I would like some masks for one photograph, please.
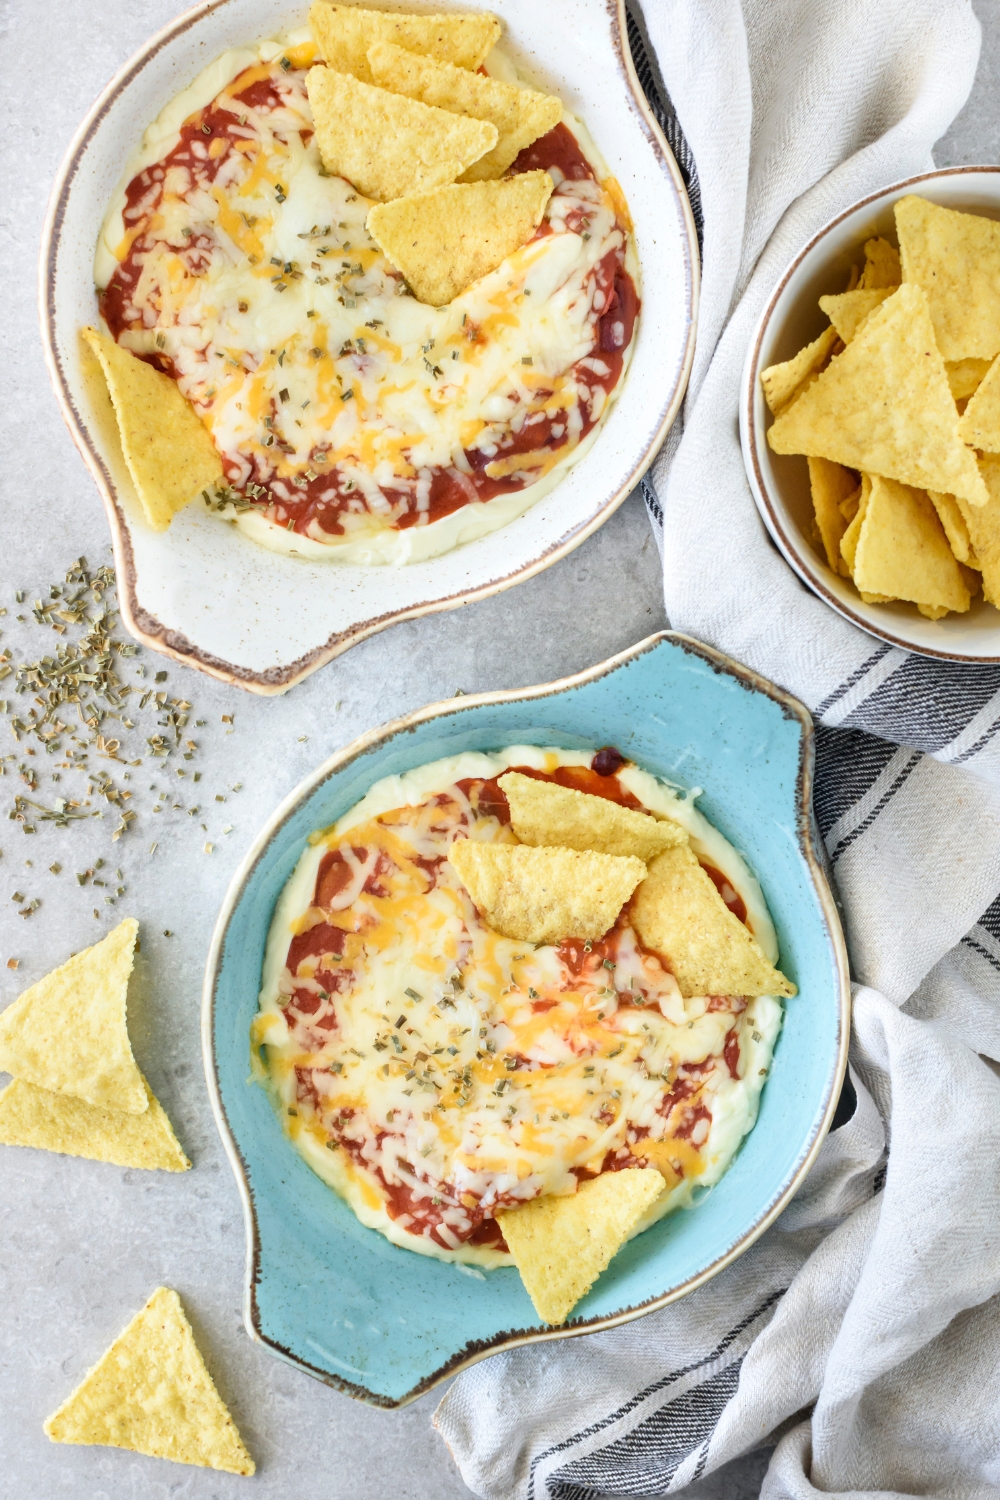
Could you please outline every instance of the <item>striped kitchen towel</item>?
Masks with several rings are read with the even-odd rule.
[[[616,1330],[496,1355],[458,1377],[434,1417],[472,1491],[491,1500],[580,1500],[672,1494],[744,1452],[775,1446],[761,1494],[771,1500],[877,1492],[881,1496],[1000,1496],[1000,759],[1000,667],[947,665],[880,644],[850,626],[802,586],[766,537],[744,477],[736,410],[747,343],[768,293],[787,262],[817,228],[860,196],[930,167],[932,147],[967,99],[978,59],[979,27],[964,0],[647,0],[629,21],[637,70],[684,173],[703,244],[703,286],[696,353],[685,410],[645,490],[652,519],[662,525],[666,608],[672,624],[746,662],[805,701],[818,719],[815,810],[842,904],[855,984],[851,1077],[839,1118],[801,1192],[772,1229],[731,1268],[680,1302]]]

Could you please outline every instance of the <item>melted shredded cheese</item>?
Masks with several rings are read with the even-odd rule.
[[[464,754],[379,783],[331,829],[316,835],[287,887],[274,916],[253,1040],[258,1078],[268,1086],[288,1134],[315,1170],[343,1194],[362,1220],[398,1243],[431,1255],[489,1266],[509,1261],[492,1221],[496,1210],[545,1193],[573,1193],[581,1176],[640,1163],[660,1170],[669,1188],[652,1217],[691,1203],[694,1190],[716,1182],[752,1124],[783,1012],[769,997],[682,997],[674,977],[655,955],[641,950],[625,911],[601,942],[537,946],[507,940],[485,926],[445,856],[455,838],[516,841],[497,811],[493,779],[512,765],[551,773],[561,766],[590,764],[582,754],[514,746],[495,755]],[[649,783],[648,811],[709,826],[683,796],[631,766],[621,771],[622,784]],[[712,829],[740,897],[760,891],[731,847]]]

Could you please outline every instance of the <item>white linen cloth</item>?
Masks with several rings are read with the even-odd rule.
[[[491,1500],[579,1500],[668,1494],[763,1443],[776,1444],[761,1494],[768,1500],[829,1496],[1000,1497],[1000,667],[954,667],[885,647],[848,625],[803,587],[766,537],[745,480],[736,418],[748,337],[784,265],[824,222],[865,194],[930,167],[932,146],[966,101],[978,61],[979,29],[967,0],[644,0],[645,34],[654,57],[636,57],[651,99],[660,82],[663,122],[686,175],[705,244],[698,343],[684,417],[658,463],[646,502],[663,516],[665,599],[672,624],[725,650],[803,698],[818,719],[816,811],[843,904],[855,986],[851,1076],[857,1095],[853,1115],[831,1133],[802,1191],[768,1234],[730,1269],[681,1302],[614,1331],[502,1353],[464,1372],[446,1394],[434,1419],[472,1491]]]

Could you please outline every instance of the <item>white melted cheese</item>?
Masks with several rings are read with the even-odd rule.
[[[147,131],[114,196],[99,238],[94,271],[99,291],[108,285],[141,229],[141,271],[127,298],[128,325],[119,342],[137,354],[161,353],[171,359],[180,388],[205,423],[223,458],[229,484],[258,504],[204,502],[256,542],[283,553],[358,565],[401,564],[438,555],[508,523],[549,492],[590,447],[622,385],[632,345],[625,352],[621,376],[609,394],[601,383],[611,372],[595,345],[597,321],[607,301],[597,270],[612,252],[624,253],[626,270],[639,282],[634,243],[618,217],[622,198],[579,121],[565,117],[599,180],[557,180],[545,217],[552,232],[530,241],[444,308],[428,307],[410,295],[365,230],[370,203],[343,180],[323,173],[303,81],[314,50],[307,30],[225,53],[170,103]],[[233,146],[194,137],[194,165],[162,168],[186,121],[208,106],[225,113]],[[282,101],[278,109],[254,109],[227,90],[257,75],[271,77]],[[442,518],[429,520],[432,480],[444,471],[469,501]],[[344,530],[328,532],[315,514],[303,531],[290,529],[305,485]],[[542,419],[553,422],[548,445],[530,454],[505,453],[505,444]],[[522,486],[483,502],[471,481],[470,451],[489,476]],[[124,190],[141,171],[149,175],[149,194],[129,210]],[[198,175],[215,151],[223,157],[211,182]],[[511,64],[498,55],[490,70],[509,77]]]
[[[473,809],[456,783],[492,779],[512,765],[544,771],[591,765],[590,753],[515,745],[497,753],[465,752],[380,781],[333,828],[315,833],[281,896],[270,929],[253,1038],[254,1076],[267,1087],[289,1135],[310,1166],[344,1197],[364,1224],[417,1252],[486,1268],[510,1263],[502,1249],[462,1242],[476,1211],[576,1188],[578,1169],[598,1170],[610,1151],[657,1165],[670,1185],[636,1233],[718,1181],[755,1118],[783,1011],[777,999],[682,998],[672,975],[638,949],[628,924],[615,930],[614,960],[572,977],[557,948],[508,941],[484,926],[449,864],[440,865],[430,890],[408,865],[411,858],[441,859],[454,835],[513,841],[510,829]],[[724,873],[752,915],[751,926],[776,960],[773,929],[758,884],[739,855],[694,807],[695,797],[628,765],[619,779],[655,816],[672,818],[688,830],[697,853]],[[286,966],[291,941],[321,922],[339,929],[336,960],[303,958],[293,976]],[[346,883],[322,910],[312,905],[321,866],[333,850]],[[402,1186],[412,1195],[412,1212],[388,1212],[385,1183]],[[392,856],[381,896],[364,890],[379,869],[379,849]],[[734,1033],[738,1041],[738,1078],[722,1054]],[[429,1203],[443,1212],[436,1237],[422,1217]],[[344,971],[328,990],[327,962]],[[680,1101],[671,1108],[666,1096],[681,1083]]]

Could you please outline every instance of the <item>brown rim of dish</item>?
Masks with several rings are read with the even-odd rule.
[[[129,530],[111,477],[86,422],[72,398],[55,335],[55,264],[68,198],[86,150],[97,129],[126,87],[167,44],[231,0],[207,0],[158,32],[115,76],[88,114],[71,143],[52,190],[41,239],[39,273],[39,310],[44,354],[56,397],[71,435],[99,488],[110,526],[122,617],[130,633],[153,650],[259,695],[279,695],[353,645],[395,623],[462,606],[514,586],[559,561],[599,528],[626,498],[649,468],[680,407],[693,359],[700,274],[696,232],[688,198],[677,164],[639,84],[627,42],[624,0],[606,0],[617,63],[644,132],[673,197],[685,236],[686,340],[680,364],[653,429],[646,435],[627,478],[592,514],[566,533],[539,557],[508,574],[497,576],[466,590],[374,616],[332,635],[321,645],[292,662],[259,672],[229,663],[162,624],[138,601],[136,568]]]
[[[748,454],[752,466],[751,487],[768,529],[792,569],[807,586],[836,612],[870,636],[910,653],[946,661],[987,664],[1000,662],[1000,654],[984,655],[914,643],[863,617],[831,590],[822,577],[823,565],[817,557],[814,570],[810,567],[805,551],[809,544],[797,532],[794,536],[776,511],[760,466],[755,401],[759,375],[760,350],[779,298],[806,256],[839,224],[861,209],[921,183],[975,173],[1000,173],[999,165],[970,165],[930,171],[897,182],[866,196],[826,223],[803,247],[786,268],[770,297],[759,320],[749,348],[741,396],[740,419],[745,431],[744,458]]]
[[[851,1008],[849,962],[836,902],[827,875],[828,861],[812,817],[814,734],[812,715],[801,702],[749,668],[685,634],[663,630],[600,664],[563,679],[523,689],[479,694],[432,704],[370,731],[330,757],[284,799],[264,825],[232,879],[213,930],[202,991],[202,1052],[211,1107],[242,1198],[247,1239],[244,1317],[249,1336],[324,1383],[367,1404],[389,1409],[403,1407],[466,1367],[502,1349],[577,1336],[615,1327],[669,1304],[706,1283],[745,1252],[772,1224],[798,1189],[813,1164],[832,1121],[846,1070]],[[228,926],[249,881],[278,830],[327,778],[379,745],[431,719],[457,716],[479,706],[551,697],[609,674],[667,640],[707,663],[714,672],[731,676],[747,691],[763,693],[779,705],[785,717],[798,722],[801,732],[796,789],[796,839],[821,907],[839,985],[837,1059],[822,1113],[785,1185],[766,1206],[756,1224],[703,1271],[665,1293],[617,1313],[555,1328],[510,1330],[465,1346],[399,1399],[386,1398],[313,1365],[264,1332],[255,1295],[262,1253],[248,1166],[230,1128],[220,1091],[214,1045],[215,1000]]]

